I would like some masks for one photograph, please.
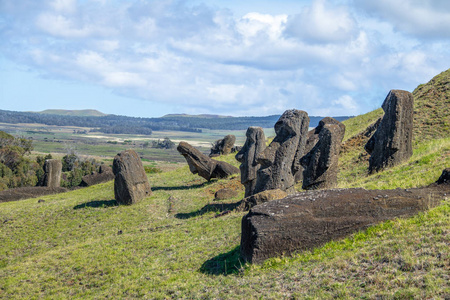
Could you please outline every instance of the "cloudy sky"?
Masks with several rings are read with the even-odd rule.
[[[379,107],[390,89],[410,90],[450,67],[450,0],[245,0],[212,1],[200,0],[0,0],[0,110],[37,111],[50,108],[73,109],[97,109],[103,112],[130,116],[157,117],[170,113],[207,113],[238,116],[279,114],[287,109],[296,108],[317,116],[354,115],[367,112]]]

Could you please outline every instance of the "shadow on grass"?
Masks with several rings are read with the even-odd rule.
[[[160,190],[165,191],[182,190],[186,190],[200,188],[207,186],[215,182],[216,181],[207,181],[200,184],[189,185],[179,186],[174,186],[152,187],[152,191],[158,191]]]
[[[181,213],[175,214],[175,217],[179,219],[187,219],[205,214],[206,213],[213,211],[221,213],[222,212],[231,211],[235,209],[240,205],[242,201],[239,201],[235,203],[222,203],[208,204],[199,210],[189,213]]]
[[[116,200],[112,199],[114,200],[109,200],[91,201],[86,203],[80,204],[75,206],[74,209],[80,209],[88,207],[97,208],[102,207],[106,207],[117,206],[119,205]]]
[[[215,257],[204,262],[199,271],[205,274],[212,275],[226,275],[237,274],[242,270],[245,263],[240,259],[240,246],[236,246],[234,249],[226,253],[221,254]]]

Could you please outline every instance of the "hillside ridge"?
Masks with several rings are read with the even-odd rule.
[[[72,110],[58,109],[47,109],[36,113],[43,114],[57,115],[70,116],[82,116],[86,117],[89,116],[93,117],[100,116],[105,116],[109,115],[97,110],[93,109]]]

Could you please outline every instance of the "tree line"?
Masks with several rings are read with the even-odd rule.
[[[44,175],[43,167],[46,159],[52,159],[52,155],[38,156],[34,159],[30,159],[29,155],[33,149],[31,140],[19,137],[15,137],[0,130],[0,191],[12,188],[36,186],[42,186]],[[61,187],[71,188],[80,185],[83,176],[99,171],[101,163],[92,158],[86,158],[78,156],[75,152],[69,150],[69,153],[62,158],[62,172]]]
[[[164,130],[173,131],[202,132],[202,129],[219,130],[245,130],[251,126],[257,126],[265,128],[272,128],[280,116],[276,115],[261,117],[219,117],[183,116],[171,115],[166,117],[156,118],[148,118],[121,116],[117,115],[97,116],[68,116],[27,112],[21,112],[0,110],[0,122],[16,124],[19,123],[36,123],[48,125],[67,126],[88,127],[93,128],[92,131],[115,134],[136,134],[151,135],[153,131],[160,131]],[[316,127],[322,117],[310,116],[310,127]],[[334,117],[341,122],[349,117]]]

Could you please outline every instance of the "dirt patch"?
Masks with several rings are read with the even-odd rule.
[[[21,187],[23,188],[18,188],[6,190],[0,192],[0,203],[4,202],[15,201],[25,199],[34,198],[47,195],[66,192],[69,191],[65,188],[59,187],[58,188],[42,187]]]

